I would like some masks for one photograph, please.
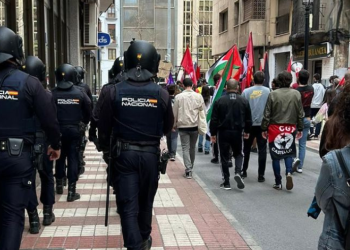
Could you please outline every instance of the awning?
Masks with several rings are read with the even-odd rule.
[[[114,0],[100,0],[100,7],[99,5],[100,9],[100,12],[106,12],[112,3],[113,4],[114,4]]]

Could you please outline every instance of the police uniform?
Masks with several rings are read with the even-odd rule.
[[[79,143],[81,138],[79,128],[79,123],[82,122],[88,124],[91,117],[91,103],[89,98],[84,92],[72,85],[77,73],[73,66],[69,64],[62,64],[56,71],[57,87],[52,90],[53,97],[57,107],[57,115],[60,126],[62,137],[62,151],[61,158],[56,163],[56,171],[55,175],[56,179],[56,191],[59,195],[63,193],[63,179],[65,176],[65,163],[67,158],[68,197],[67,195],[67,201],[71,202],[80,198],[79,194],[75,192],[79,175],[78,168],[79,161],[78,156]]]
[[[102,147],[109,147],[111,134],[113,138],[111,147],[117,150],[110,154],[116,156],[111,167],[111,172],[114,173],[111,178],[116,195],[118,210],[120,216],[125,248],[135,250],[151,248],[151,230],[153,202],[158,186],[158,180],[159,174],[158,170],[160,137],[171,131],[174,120],[171,103],[168,93],[150,79],[157,73],[160,57],[152,45],[144,41],[133,41],[124,55],[125,67],[129,79],[114,85],[106,96],[99,115],[98,130],[99,140]]]
[[[53,167],[53,161],[50,161],[47,152],[48,143],[44,132],[41,127],[40,123],[37,118],[36,121],[35,146],[34,145],[35,168],[38,170],[41,181],[41,191],[40,200],[43,205],[43,225],[50,225],[56,219],[52,211],[55,201]],[[30,225],[29,233],[38,234],[40,229],[40,224],[37,207],[39,205],[36,192],[35,175],[32,181],[32,190],[27,209]],[[22,67],[23,71],[37,78],[42,84],[45,89],[47,85],[45,80],[46,76],[46,67],[40,59],[34,56],[27,56],[25,63]],[[52,97],[51,91],[46,90],[48,94]]]
[[[56,109],[51,97],[47,93],[37,79],[17,69],[18,61],[23,58],[22,45],[22,39],[7,27],[0,27],[0,103],[1,111],[4,117],[0,121],[0,250],[16,250],[20,248],[21,239],[24,227],[24,210],[27,206],[32,186],[31,181],[34,171],[32,159],[32,149],[34,142],[35,126],[34,115],[36,115],[46,135],[51,146],[54,150],[58,150],[60,146],[60,137],[59,126],[56,115]]]

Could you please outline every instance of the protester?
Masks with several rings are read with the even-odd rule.
[[[174,129],[178,128],[180,136],[181,146],[182,146],[184,163],[186,169],[185,172],[184,177],[188,179],[192,179],[192,173],[194,165],[196,144],[198,136],[198,130],[199,116],[201,115],[205,117],[205,106],[204,101],[201,95],[197,93],[195,93],[192,89],[193,84],[191,79],[185,78],[183,82],[185,89],[182,93],[178,94],[175,98],[173,109],[175,121],[175,125]]]
[[[210,90],[209,86],[206,85],[202,87],[202,95],[206,108],[206,115],[211,105],[211,99]],[[207,156],[210,152],[210,139],[209,135],[205,135],[204,151]],[[198,140],[198,152],[203,152],[203,141],[204,135],[199,135]]]
[[[220,156],[222,165],[222,173],[224,182],[219,187],[226,190],[231,190],[230,182],[229,161],[231,158],[230,148],[232,150],[233,156],[235,159],[235,180],[239,189],[243,189],[245,186],[241,177],[243,158],[244,160],[243,149],[243,137],[248,140],[250,129],[252,124],[251,113],[249,105],[249,102],[238,94],[239,88],[239,84],[235,79],[230,79],[227,83],[227,94],[216,101],[213,108],[210,125],[210,131],[213,143],[218,141],[220,152]]]
[[[314,73],[314,83],[312,86],[314,89],[314,94],[311,105],[311,117],[314,118],[323,104],[323,101],[325,93],[325,87],[321,84],[320,79],[321,79],[320,74],[316,73],[315,75]],[[311,125],[310,130],[310,134],[308,137],[309,140],[313,138],[317,140],[321,130],[322,123],[315,125],[316,129],[314,129],[313,125]]]
[[[170,133],[166,135],[167,141],[168,152],[169,152],[171,161],[175,161],[176,152],[177,148],[178,131],[177,129],[173,129]],[[175,92],[176,86],[173,84],[167,86],[168,93],[171,100],[172,106],[174,105],[175,96]]]
[[[284,71],[278,75],[277,79],[280,88],[270,93],[264,112],[264,115],[261,127],[263,136],[266,140],[268,138],[270,151],[275,178],[275,184],[272,186],[277,190],[282,190],[282,178],[280,172],[280,160],[283,159],[286,167],[286,189],[290,191],[293,187],[293,180],[291,176],[293,159],[296,155],[296,151],[295,138],[300,139],[302,135],[303,125],[303,110],[300,93],[293,89],[289,88],[292,81],[292,77],[291,73]],[[296,129],[297,130],[296,137],[295,134]]]
[[[347,236],[346,233],[349,229],[350,193],[349,182],[346,178],[347,174],[343,171],[343,167],[350,171],[350,93],[350,85],[346,85],[341,95],[337,106],[334,113],[326,123],[327,133],[325,140],[325,148],[331,151],[323,157],[323,162],[315,191],[317,203],[325,214],[323,230],[320,236],[318,246],[319,250],[335,249],[344,250],[350,249],[350,245],[349,232]],[[341,160],[342,156],[344,161]]]
[[[276,79],[273,79],[271,84],[271,88],[272,90],[273,91],[279,88],[279,86]]]
[[[251,149],[254,139],[256,139],[258,150],[258,182],[264,182],[265,180],[264,176],[266,167],[266,154],[267,140],[262,137],[261,123],[262,121],[264,109],[270,92],[269,88],[263,86],[265,76],[262,71],[257,71],[254,75],[254,80],[255,84],[253,87],[247,88],[243,91],[242,95],[249,103],[251,111],[252,119],[252,126],[249,138],[244,141],[244,161],[243,165],[242,178],[247,178],[247,171],[249,163]]]
[[[295,158],[293,164],[293,172],[302,173],[302,169],[304,164],[306,149],[306,145],[308,134],[311,124],[310,120],[311,118],[311,104],[313,99],[314,93],[314,88],[310,85],[308,85],[309,76],[309,72],[306,70],[300,70],[298,77],[298,83],[299,87],[295,90],[300,91],[302,104],[304,112],[303,123],[304,128],[303,129],[303,136],[299,140],[299,145],[298,143],[299,151],[299,158]]]
[[[218,144],[216,142],[212,142],[213,154],[214,158],[211,159],[211,163],[218,164],[219,162],[219,153]],[[214,86],[216,86],[220,80],[221,79],[221,75],[219,74],[215,74],[213,78],[214,82]],[[214,87],[212,88],[211,89],[212,93],[213,92],[212,96],[214,95],[215,87]]]

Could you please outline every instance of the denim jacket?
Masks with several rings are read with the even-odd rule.
[[[350,210],[350,187],[347,186],[345,175],[343,173],[336,156],[335,152],[331,151],[323,157],[323,163],[316,187],[316,195],[317,203],[325,214],[324,225],[319,241],[318,250],[344,250],[345,246],[345,237],[344,233],[346,226]],[[350,169],[350,146],[344,147],[346,148],[341,149],[347,168]]]

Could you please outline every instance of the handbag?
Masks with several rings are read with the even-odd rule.
[[[346,166],[344,158],[342,152],[341,154],[341,150],[336,150],[335,152],[340,166],[342,170],[347,182],[347,185],[350,189],[350,172],[348,168]],[[347,220],[345,231],[345,249],[350,249],[350,211]]]

